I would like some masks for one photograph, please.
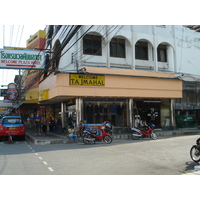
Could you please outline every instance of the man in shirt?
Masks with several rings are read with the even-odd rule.
[[[40,131],[41,133],[41,118],[38,112],[37,114],[34,118],[35,126],[36,130],[35,128],[36,131],[34,135],[35,136],[36,136],[38,132],[39,135],[41,135]]]

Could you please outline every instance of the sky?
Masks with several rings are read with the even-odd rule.
[[[19,47],[26,47],[26,40],[28,40],[29,39],[31,35],[33,35],[39,30],[44,30],[46,25],[39,24],[37,25],[16,25],[0,24],[0,48],[1,50],[4,46]],[[0,89],[2,85],[7,85],[12,82],[14,81],[14,79],[15,75],[19,74],[19,70],[5,69],[0,69]]]

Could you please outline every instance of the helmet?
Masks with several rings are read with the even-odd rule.
[[[154,126],[156,125],[152,124],[149,126],[153,129],[156,127]]]

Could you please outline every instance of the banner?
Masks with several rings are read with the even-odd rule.
[[[43,70],[45,66],[45,52],[41,51],[29,50],[25,50],[7,49],[0,49],[0,68],[7,69],[26,69]]]

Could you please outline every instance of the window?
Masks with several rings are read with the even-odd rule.
[[[165,45],[159,45],[157,49],[157,51],[158,61],[163,62],[167,62],[167,46]]]
[[[148,60],[148,44],[147,42],[143,42],[139,41],[141,42],[137,42],[135,46],[135,58],[138,59],[144,60]]]
[[[184,83],[183,81],[183,99],[182,97],[183,103],[196,103],[197,98],[196,95],[196,87],[194,82],[189,82],[185,81]]]
[[[7,119],[4,119],[3,124],[23,124],[22,119],[18,118],[11,118]]]
[[[101,56],[102,54],[101,40],[102,40],[101,36],[91,35],[86,35],[85,37],[84,35],[83,42],[83,54],[93,55],[97,55]]]
[[[110,56],[112,57],[116,57],[125,58],[125,39],[113,38],[110,43]]]

